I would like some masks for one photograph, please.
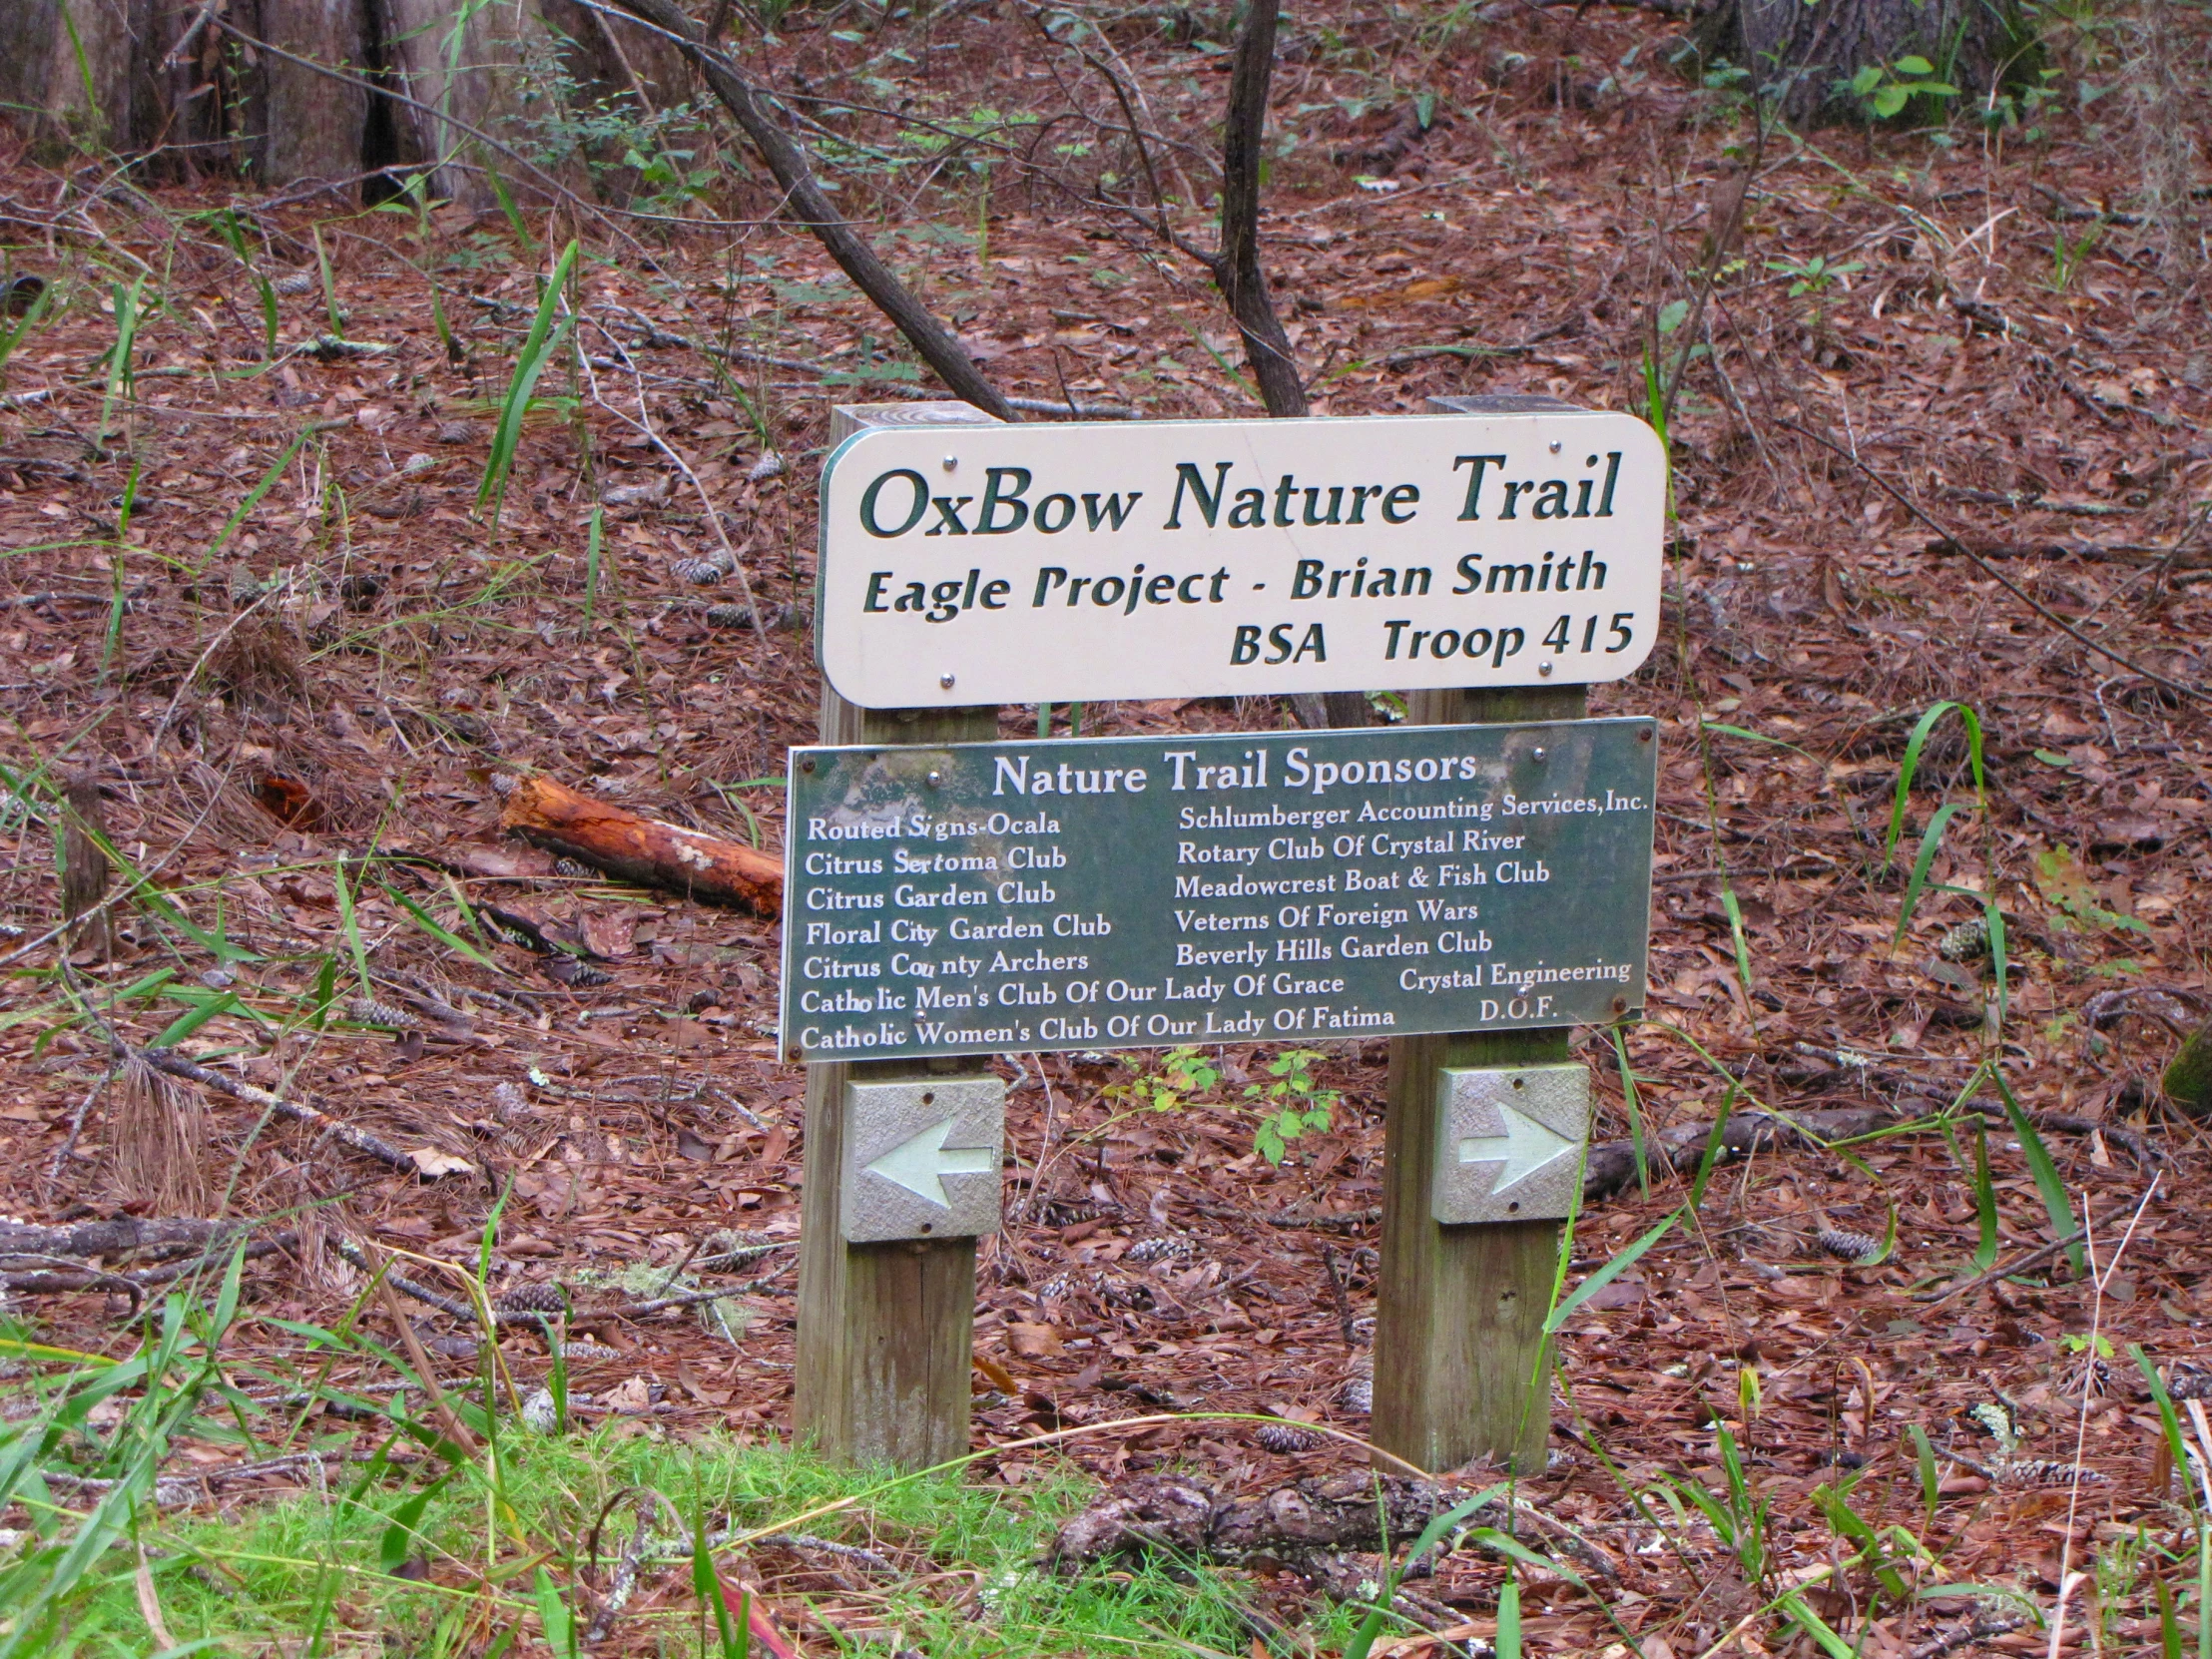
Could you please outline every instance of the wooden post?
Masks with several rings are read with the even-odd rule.
[[[1548,1359],[1543,1331],[1563,1224],[1552,1219],[1445,1227],[1430,1214],[1430,1174],[1439,1155],[1438,1074],[1443,1067],[1496,1067],[1566,1061],[1570,1027],[1404,1037],[1390,1041],[1372,1433],[1378,1446],[1438,1473],[1486,1453],[1519,1473],[1542,1472],[1550,1427]],[[1573,687],[1424,692],[1407,697],[1409,724],[1533,722],[1582,718],[1586,711],[1585,688]]]
[[[795,1434],[835,1460],[918,1469],[959,1456],[968,1450],[976,1245],[971,1237],[852,1245],[841,1236],[840,1187],[847,1082],[979,1074],[982,1056],[902,1061],[815,1063],[808,1068],[794,1418]],[[845,703],[826,682],[822,691],[821,741],[827,745],[918,745],[991,741],[997,737],[997,708],[867,710]],[[995,418],[962,402],[839,406],[832,412],[831,444],[873,425],[995,425]]]
[[[1549,1357],[1543,1331],[1563,1228],[1556,1219],[1446,1227],[1431,1215],[1430,1179],[1439,1148],[1438,1073],[1446,1067],[1498,1067],[1566,1061],[1571,1027],[1402,1037],[1390,1042],[1372,1434],[1376,1444],[1430,1471],[1446,1471],[1483,1454],[1520,1473],[1542,1472],[1549,1434]],[[1502,723],[1580,719],[1587,714],[1586,687],[1562,686],[1411,693],[1407,699],[1409,724]],[[1572,408],[1546,396],[1431,398],[1431,407],[1452,413],[1511,413]]]

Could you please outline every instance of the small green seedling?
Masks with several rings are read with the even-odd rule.
[[[1935,65],[1920,55],[1905,55],[1890,65],[1865,65],[1850,79],[1837,85],[1861,101],[1862,111],[1873,121],[1888,121],[1897,118],[1917,96],[1937,100],[1957,97],[1959,89],[1939,79]]]

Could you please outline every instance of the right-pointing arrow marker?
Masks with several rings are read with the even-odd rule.
[[[1457,1143],[1456,1153],[1459,1164],[1502,1162],[1488,1189],[1492,1195],[1517,1183],[1558,1158],[1573,1152],[1579,1144],[1500,1100],[1495,1103],[1505,1122],[1504,1135],[1461,1138]]]
[[[882,1177],[940,1207],[949,1208],[951,1203],[945,1192],[941,1177],[952,1174],[991,1172],[998,1167],[1000,1156],[998,1147],[948,1148],[944,1146],[955,1119],[949,1117],[915,1134],[865,1166],[868,1172]]]

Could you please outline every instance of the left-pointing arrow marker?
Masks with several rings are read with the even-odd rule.
[[[1496,1103],[1506,1125],[1503,1135],[1462,1138],[1457,1144],[1457,1161],[1462,1164],[1498,1161],[1503,1165],[1492,1179],[1490,1192],[1499,1192],[1575,1149],[1577,1142],[1557,1133],[1548,1126],[1502,1102]]]
[[[949,1117],[917,1133],[865,1166],[868,1173],[876,1174],[944,1209],[951,1206],[941,1180],[946,1175],[987,1173],[997,1168],[1000,1156],[997,1147],[947,1148],[944,1144],[955,1120]]]

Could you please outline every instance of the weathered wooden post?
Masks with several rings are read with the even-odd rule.
[[[1372,1434],[1378,1446],[1437,1472],[1486,1454],[1519,1473],[1542,1471],[1550,1429],[1548,1344],[1543,1331],[1563,1229],[1557,1213],[1452,1225],[1438,1219],[1432,1195],[1438,1168],[1454,1161],[1442,1098],[1451,1073],[1566,1065],[1571,1026],[1401,1036],[1390,1042]],[[1588,710],[1585,686],[1420,690],[1407,695],[1407,724],[1520,723],[1583,719]],[[1572,411],[1574,406],[1546,396],[1431,398],[1438,411],[1473,414]]]
[[[845,1461],[924,1467],[958,1456],[968,1449],[975,1235],[854,1240],[846,1208],[853,1195],[845,1167],[861,1150],[848,1144],[855,1105],[872,1096],[896,1112],[941,1089],[946,1101],[999,1089],[977,1057],[917,1061],[816,1061],[808,1069],[794,1425],[825,1454]],[[923,745],[987,741],[997,737],[997,708],[864,709],[845,702],[825,680],[820,733],[824,745]],[[964,403],[906,403],[838,406],[832,411],[831,448],[859,431],[882,427],[995,425],[995,418]],[[994,1132],[988,1164],[995,1222],[999,1138]],[[805,943],[803,921],[793,935]]]

